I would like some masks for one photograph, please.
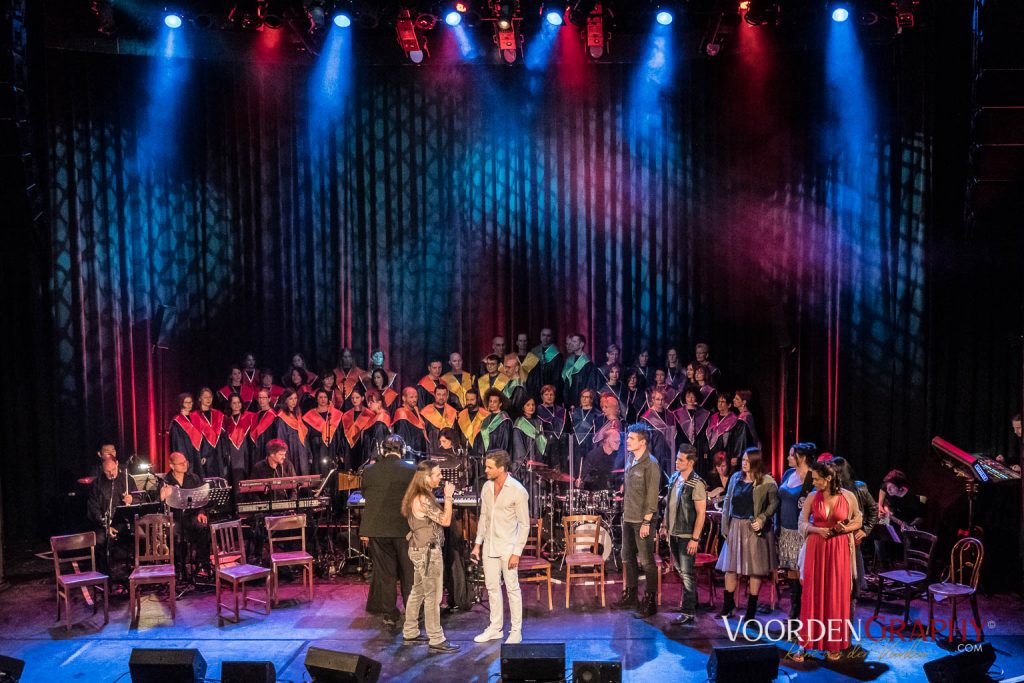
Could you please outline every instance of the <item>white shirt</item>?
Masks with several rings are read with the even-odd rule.
[[[529,496],[522,484],[509,475],[506,479],[497,498],[494,493],[495,487],[494,482],[489,480],[484,484],[481,494],[481,510],[475,543],[480,544],[488,557],[503,557],[511,555],[521,556],[530,532],[530,521],[528,505]]]

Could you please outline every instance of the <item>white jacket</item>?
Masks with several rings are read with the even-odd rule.
[[[496,501],[494,493],[494,482],[489,480],[484,485],[481,492],[481,511],[477,529],[476,544],[482,545],[482,552],[489,557],[506,557],[510,555],[521,556],[530,532],[530,521],[528,505],[529,495],[522,484],[509,475],[506,480]]]

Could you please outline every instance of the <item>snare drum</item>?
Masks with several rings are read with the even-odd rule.
[[[606,562],[611,557],[612,549],[612,540],[608,530],[603,525],[600,527],[598,552]],[[594,532],[595,525],[591,523],[581,524],[575,528],[575,533],[584,534],[583,539],[591,539]],[[575,552],[590,552],[590,544],[582,542],[580,538]],[[567,553],[574,551],[567,548]]]

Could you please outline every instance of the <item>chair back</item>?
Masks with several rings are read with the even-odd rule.
[[[304,514],[271,516],[264,518],[268,534],[269,550],[271,554],[276,553],[275,544],[300,542],[302,551],[306,551],[306,517]]]
[[[88,560],[90,564],[88,570],[96,570],[95,554],[96,536],[95,532],[91,531],[82,533],[50,537],[50,543],[54,561],[55,573],[57,577],[63,576],[61,564],[73,563]]]
[[[543,518],[539,519],[531,519],[530,524],[530,532],[523,550],[523,556],[535,557],[539,559],[541,556],[541,543],[540,543]]]
[[[237,564],[246,565],[245,544],[243,538],[241,520],[234,520],[225,522],[210,524],[211,538],[211,551],[214,563],[214,570]]]
[[[935,535],[923,531],[904,529],[902,538],[904,553],[904,562],[906,570],[920,571],[927,576],[931,576],[932,558],[937,539]]]
[[[959,539],[953,547],[951,555],[948,580],[953,583],[969,586],[976,590],[980,575],[980,571],[984,556],[984,547],[980,540],[972,537]]]
[[[721,514],[706,514],[704,527],[698,542],[698,553],[712,555],[718,555],[720,540],[719,527],[721,519]]]
[[[174,564],[174,523],[172,515],[156,514],[150,514],[135,518],[135,567],[147,564]]]
[[[601,524],[602,518],[598,515],[572,515],[563,517],[563,526],[565,534],[566,554],[585,552],[597,554],[600,541]]]

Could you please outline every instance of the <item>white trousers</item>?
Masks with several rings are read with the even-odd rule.
[[[508,569],[509,554],[501,557],[494,557],[484,556],[482,559],[490,611],[490,620],[489,629],[493,631],[499,631],[503,630],[504,617],[501,584],[503,580],[508,597],[511,621],[511,630],[521,632],[522,626],[522,596],[518,578],[518,569]]]

